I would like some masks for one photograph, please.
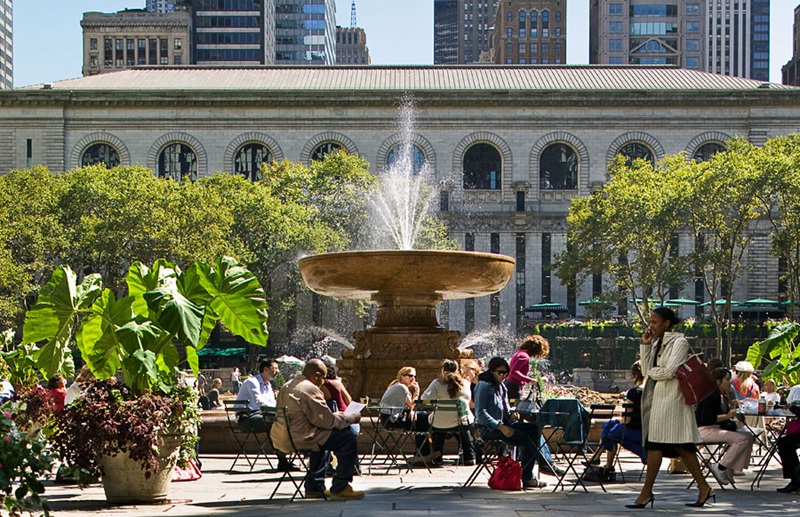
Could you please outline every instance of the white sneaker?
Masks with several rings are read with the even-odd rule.
[[[715,478],[719,481],[722,486],[726,485],[730,483],[730,480],[728,476],[727,471],[732,470],[727,468],[725,472],[720,470],[717,464],[710,464],[710,468]]]

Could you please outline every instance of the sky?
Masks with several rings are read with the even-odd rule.
[[[82,31],[80,25],[82,13],[90,11],[113,12],[127,8],[143,8],[146,0],[13,0],[14,87],[80,77],[82,64]],[[433,64],[433,0],[356,0],[358,26],[365,28],[372,64]],[[791,59],[793,11],[800,0],[771,0],[770,81],[781,83],[781,67]],[[588,64],[588,24],[589,0],[568,0],[567,25],[567,64]],[[350,0],[337,0],[337,25],[350,26]]]

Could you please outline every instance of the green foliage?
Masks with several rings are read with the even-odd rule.
[[[127,452],[133,460],[141,464],[144,476],[148,476],[159,468],[159,456],[166,434],[181,435],[180,451],[181,461],[185,462],[194,452],[194,447],[198,439],[195,427],[199,424],[196,393],[190,388],[175,388],[168,397],[151,393],[137,394],[127,386],[113,385],[107,382],[95,382],[88,387],[82,396],[69,405],[57,417],[57,431],[53,436],[54,447],[70,468],[81,486],[94,482],[101,474],[100,458],[104,455],[114,455],[120,452]]]
[[[54,459],[44,438],[38,430],[24,432],[17,428],[13,417],[25,409],[24,402],[6,402],[0,406],[0,497],[3,507],[12,516],[41,507],[45,515],[49,515],[48,506],[39,496],[46,491],[40,479],[51,470],[54,464]]]
[[[800,351],[795,342],[800,331],[800,323],[791,322],[781,324],[773,328],[765,340],[754,343],[748,350],[746,359],[758,370],[766,362],[762,378],[775,380],[778,385],[782,384],[792,386],[800,383]]]
[[[220,320],[235,334],[256,345],[265,346],[268,334],[266,327],[267,316],[264,292],[255,276],[233,258],[223,257],[213,264],[199,263],[191,265],[185,273],[175,264],[159,258],[151,269],[138,262],[131,266],[127,275],[129,296],[119,298],[109,289],[102,289],[98,275],[88,275],[79,286],[75,275],[67,265],[59,267],[41,291],[39,302],[26,313],[23,337],[24,343],[45,342],[35,352],[36,364],[47,379],[68,366],[69,344],[74,337],[83,359],[97,378],[103,380],[110,378],[121,368],[127,384],[137,393],[142,394],[155,388],[168,393],[176,379],[174,374],[179,358],[176,341],[187,345],[187,356],[194,373],[198,373],[196,351],[203,348],[214,325]]]

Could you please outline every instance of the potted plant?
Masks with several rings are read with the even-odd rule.
[[[180,455],[187,459],[195,444],[198,421],[196,394],[180,384],[181,349],[185,349],[185,360],[196,376],[199,371],[198,350],[202,349],[215,326],[220,320],[235,334],[254,344],[265,346],[268,338],[266,304],[263,289],[252,273],[232,258],[224,257],[211,264],[197,262],[183,271],[173,263],[159,258],[151,269],[138,262],[131,265],[126,276],[127,296],[119,298],[108,288],[103,289],[99,274],[87,275],[80,283],[68,266],[60,266],[40,292],[36,305],[26,313],[23,331],[23,343],[40,343],[35,354],[37,365],[46,378],[71,366],[71,344],[74,340],[83,359],[97,379],[80,398],[59,415],[53,441],[54,447],[78,474],[78,480],[84,483],[93,476],[101,475],[108,502],[123,504],[150,503],[166,500],[171,470]],[[112,382],[119,369],[123,373],[124,385]]]

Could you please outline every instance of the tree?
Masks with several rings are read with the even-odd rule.
[[[687,165],[682,156],[668,157],[655,168],[646,160],[636,160],[628,167],[624,157],[619,156],[610,164],[606,183],[588,197],[573,200],[568,217],[568,249],[556,258],[556,273],[563,283],[580,286],[589,274],[608,274],[633,299],[639,320],[644,323],[649,313],[648,297],[657,296],[663,300],[671,288],[683,284],[687,274],[686,258],[672,256],[671,249],[673,237],[681,228],[680,211],[685,190],[682,180],[682,171]]]
[[[728,152],[714,154],[707,162],[694,163],[687,168],[686,186],[690,193],[686,201],[684,221],[692,234],[698,237],[697,244],[691,256],[693,267],[702,274],[710,303],[710,308],[717,332],[717,352],[724,363],[729,362],[732,335],[729,329],[727,342],[723,343],[723,331],[731,316],[731,303],[735,282],[743,271],[744,265],[743,257],[752,240],[751,224],[762,214],[757,195],[764,190],[765,176],[755,164],[756,148],[741,138],[728,141]],[[724,310],[720,311],[716,303],[720,296],[725,300]]]
[[[764,188],[756,196],[761,205],[760,210],[771,226],[772,254],[784,260],[786,292],[788,304],[789,317],[793,319],[795,315],[795,305],[800,299],[800,177],[796,174],[800,166],[800,135],[793,134],[788,136],[775,138],[768,141],[754,153],[756,167],[765,175]]]

